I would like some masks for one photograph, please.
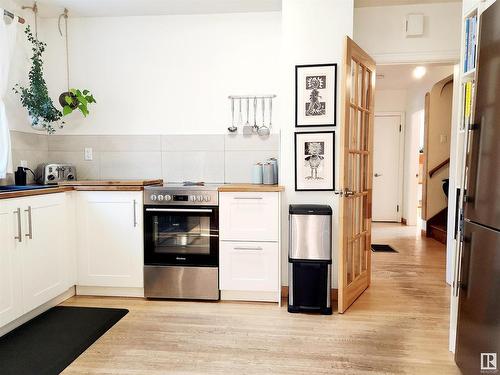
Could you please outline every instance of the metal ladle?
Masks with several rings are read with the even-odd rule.
[[[228,129],[229,132],[233,133],[237,131],[237,127],[234,124],[234,98],[232,98],[231,101],[231,106],[232,120],[232,124]]]
[[[258,127],[256,120],[257,104],[257,96],[256,98],[255,96],[253,105],[254,113],[254,124],[252,128],[253,132],[256,133],[257,133],[259,129],[259,125]]]
[[[270,134],[270,130],[265,124],[265,98],[262,98],[262,120],[263,124],[258,130],[258,135],[261,136],[269,136]],[[272,111],[272,104],[270,107],[270,111]]]

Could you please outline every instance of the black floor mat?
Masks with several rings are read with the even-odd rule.
[[[372,251],[375,252],[392,252],[399,253],[395,249],[390,246],[386,244],[372,244],[371,247]]]
[[[69,307],[59,306],[51,309],[19,327],[0,338],[0,374],[4,375],[11,374],[22,375],[37,374],[59,374],[100,337],[129,312],[125,309],[92,308],[80,307]]]

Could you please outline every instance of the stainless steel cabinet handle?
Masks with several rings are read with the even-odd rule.
[[[16,211],[13,211],[13,213],[18,215],[17,217],[18,231],[18,235],[14,237],[18,242],[22,242],[22,236],[21,219],[21,209],[19,208],[18,207]]]
[[[133,201],[133,226],[136,227],[137,225],[136,211],[136,207],[137,203],[135,199]]]
[[[375,172],[374,177],[378,177],[382,176],[382,174],[376,173]]]
[[[234,247],[234,250],[263,250],[263,248],[261,247]]]
[[[33,237],[32,224],[32,210],[31,206],[29,206],[27,207],[29,208],[24,211],[28,213],[28,233],[24,235],[30,239],[34,238]]]
[[[234,199],[241,200],[261,200],[264,198],[260,197],[234,197]]]

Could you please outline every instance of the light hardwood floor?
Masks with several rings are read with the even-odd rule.
[[[443,245],[434,240],[420,237],[419,229],[393,224],[374,224],[372,242],[392,244],[400,253],[373,253],[373,276],[371,286],[344,315],[325,316],[287,313],[286,307],[278,308],[276,304],[253,303],[164,301],[147,301],[140,299],[89,297],[74,297],[66,301],[63,305],[80,306],[120,307],[128,308],[130,312],[65,370],[66,374],[254,374],[460,374],[448,349],[449,289],[444,282],[445,250]]]

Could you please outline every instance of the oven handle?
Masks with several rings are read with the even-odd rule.
[[[177,212],[196,213],[211,213],[214,211],[211,209],[179,209],[159,208],[146,208],[147,213],[148,212]]]

